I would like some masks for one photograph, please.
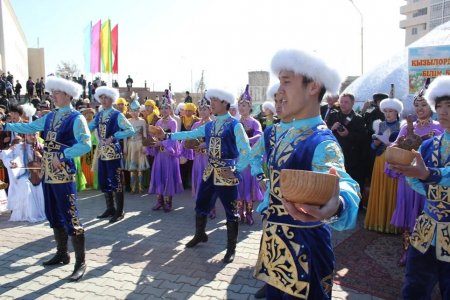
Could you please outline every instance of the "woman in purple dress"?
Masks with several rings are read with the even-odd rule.
[[[148,154],[154,156],[154,159],[150,183],[149,194],[157,194],[157,204],[151,209],[158,210],[162,207],[166,213],[172,210],[172,198],[175,194],[183,192],[183,188],[181,178],[179,166],[180,146],[178,141],[168,140],[154,142],[154,146],[148,148]],[[162,118],[156,122],[156,126],[162,127],[165,132],[177,132],[177,123],[174,119],[170,117],[171,109],[171,102],[168,98],[163,97],[160,110]]]
[[[250,166],[249,166],[241,172],[241,179],[238,188],[238,198],[237,203],[239,215],[241,222],[245,222],[251,226],[254,222],[252,214],[255,200],[259,202],[263,200],[264,196],[257,179],[251,175]],[[247,85],[245,91],[241,96],[238,105],[238,109],[241,116],[240,120],[246,132],[250,142],[250,146],[253,146],[259,139],[262,133],[262,128],[260,123],[249,114],[252,112],[252,99],[249,93],[249,85]],[[243,212],[245,207],[245,213]]]
[[[406,255],[409,244],[409,239],[410,233],[413,230],[416,219],[422,211],[425,199],[426,198],[410,188],[403,175],[398,178],[398,184],[396,206],[395,210],[391,219],[391,224],[404,230],[402,250],[398,265],[403,267],[406,263]],[[439,135],[444,131],[437,121],[432,121],[432,111],[426,100],[422,97],[417,97],[414,101],[414,105],[417,121],[413,123],[414,130],[414,134],[420,136],[424,140],[429,138],[435,135]],[[401,128],[396,144],[403,138],[407,136],[407,124]]]
[[[194,150],[194,155],[192,173],[192,196],[194,200],[197,199],[197,194],[200,184],[202,180],[204,169],[206,168],[208,160],[208,156],[207,152],[206,145],[203,138],[200,138],[200,144]],[[199,115],[201,120],[193,124],[191,131],[201,126],[212,120],[211,115],[210,101],[205,98],[199,101]],[[216,216],[215,207],[213,207],[209,213],[209,217],[213,220]]]

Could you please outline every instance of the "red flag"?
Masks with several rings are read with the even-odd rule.
[[[111,34],[111,43],[113,58],[113,64],[112,73],[114,74],[118,74],[118,24],[112,29]]]

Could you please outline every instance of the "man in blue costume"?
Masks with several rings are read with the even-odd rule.
[[[192,131],[172,133],[165,134],[161,128],[158,138],[162,139],[166,138],[176,140],[194,139],[204,137],[208,153],[208,164],[205,169],[196,200],[196,229],[194,238],[185,245],[189,249],[201,242],[205,242],[209,239],[205,232],[208,214],[214,205],[215,196],[219,197],[225,209],[227,222],[227,251],[223,260],[224,264],[234,261],[238,232],[238,217],[236,208],[237,188],[239,181],[239,174],[245,167],[240,161],[246,157],[250,151],[249,141],[242,124],[231,116],[228,111],[231,105],[236,102],[235,97],[226,91],[218,89],[208,89],[205,96],[211,103],[211,110],[216,116],[216,120],[208,122]],[[239,163],[235,163],[239,156]]]
[[[282,99],[283,122],[266,128],[262,139],[252,148],[252,174],[262,181],[268,181],[269,206],[266,211],[260,251],[255,271],[255,277],[267,283],[266,299],[331,299],[334,265],[334,256],[331,241],[331,231],[328,223],[337,230],[355,228],[359,202],[358,185],[345,171],[343,154],[335,138],[320,116],[320,102],[326,91],[333,95],[339,91],[340,79],[336,71],[331,68],[321,59],[311,53],[295,50],[281,50],[272,58],[272,72],[280,79],[280,85],[276,96]],[[280,190],[280,173],[282,169],[294,169],[336,174],[339,176],[339,187],[332,198],[322,207],[304,204],[293,204],[285,200]],[[261,153],[266,153],[270,179],[266,179],[261,166]]]
[[[106,210],[97,218],[106,218],[111,217],[109,221],[111,224],[124,218],[124,205],[123,174],[123,152],[118,140],[133,136],[135,131],[132,125],[121,112],[112,107],[112,104],[119,99],[119,91],[116,89],[103,86],[96,89],[95,98],[101,103],[103,110],[96,115],[94,119],[89,124],[89,130],[97,129],[99,139],[98,170],[98,183],[101,190],[104,193],[106,202]],[[115,198],[116,208],[114,205]]]
[[[442,299],[450,299],[450,203],[449,198],[450,176],[450,76],[439,76],[430,85],[424,96],[432,109],[436,111],[439,123],[446,130],[443,134],[424,141],[416,154],[416,161],[414,165],[406,166],[390,164],[390,168],[405,175],[409,184],[414,190],[427,198],[421,215],[417,218],[414,229],[410,237],[410,246],[408,250],[405,274],[405,281],[402,291],[402,299],[431,299],[432,290],[438,282]]]
[[[76,281],[83,276],[86,269],[85,256],[85,239],[84,230],[78,216],[78,210],[76,204],[76,185],[75,180],[76,170],[73,158],[80,156],[90,151],[91,147],[90,135],[85,118],[71,106],[71,100],[81,94],[81,85],[61,78],[49,77],[46,82],[46,89],[50,91],[55,104],[59,108],[30,123],[5,124],[3,130],[12,131],[20,133],[32,133],[43,131],[44,143],[44,152],[42,161],[43,175],[43,188],[45,203],[45,212],[51,228],[53,228],[55,240],[57,244],[57,254],[51,259],[43,263],[45,266],[67,264],[71,261],[67,248],[68,235],[71,236],[76,259],[75,268],[69,280]]]

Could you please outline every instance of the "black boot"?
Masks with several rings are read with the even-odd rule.
[[[57,245],[57,252],[55,256],[51,259],[42,263],[45,266],[64,264],[68,264],[70,262],[70,258],[67,247],[68,236],[64,228],[53,228],[55,240]]]
[[[71,281],[77,281],[82,278],[86,270],[85,255],[85,237],[83,232],[82,234],[78,235],[72,236],[72,241],[75,254],[76,260],[73,273],[72,274],[69,279]]]
[[[238,228],[239,224],[238,221],[227,221],[226,226],[227,224],[227,251],[224,257],[223,262],[224,264],[230,263],[234,260],[235,256],[235,250],[237,242],[238,232]]]
[[[106,192],[105,194],[104,192],[106,203],[106,209],[104,213],[96,217],[99,218],[107,218],[113,216],[116,210],[115,210],[114,206],[113,197],[113,193],[111,192]]]
[[[190,241],[186,244],[186,248],[191,248],[195,246],[199,243],[202,242],[206,242],[208,241],[208,237],[205,231],[207,220],[207,216],[200,215],[196,215],[196,230],[195,235],[191,241]]]
[[[116,210],[115,214],[112,217],[109,221],[109,223],[113,223],[123,219],[124,217],[124,210],[123,212],[124,204],[124,193],[122,192],[115,192]]]

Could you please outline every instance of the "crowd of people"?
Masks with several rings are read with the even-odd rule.
[[[72,237],[76,260],[71,280],[78,281],[86,270],[84,229],[78,218],[76,192],[89,187],[101,190],[105,198],[105,210],[97,217],[113,223],[124,219],[126,193],[148,193],[156,198],[151,210],[171,213],[174,195],[191,188],[195,206],[195,235],[185,246],[189,249],[209,240],[205,230],[208,218],[216,218],[215,203],[219,199],[226,213],[227,250],[222,262],[230,264],[234,259],[240,224],[254,225],[254,210],[263,215],[263,230],[255,277],[267,283],[263,291],[268,299],[295,298],[330,299],[334,268],[334,260],[330,229],[343,230],[355,228],[358,210],[365,212],[364,228],[386,233],[402,233],[403,243],[398,265],[406,266],[406,282],[402,292],[405,298],[416,293],[419,280],[425,296],[439,278],[443,298],[450,297],[450,285],[441,272],[422,264],[432,264],[443,270],[448,269],[448,214],[447,175],[449,118],[450,80],[444,76],[427,83],[414,99],[415,114],[401,120],[403,103],[395,97],[393,89],[374,94],[372,100],[366,102],[360,114],[354,111],[355,97],[348,93],[338,95],[340,79],[335,70],[314,54],[296,50],[282,50],[272,58],[272,72],[281,80],[268,90],[268,101],[262,105],[264,118],[252,116],[253,103],[248,84],[239,98],[222,89],[208,89],[196,106],[187,91],[185,101],[177,104],[169,88],[157,99],[141,99],[134,91],[126,100],[114,87],[98,86],[90,99],[81,83],[51,76],[34,84],[39,99],[48,92],[50,99],[20,106],[0,104],[4,117],[0,134],[0,157],[7,171],[8,207],[12,212],[10,220],[40,221],[46,218],[53,229],[58,252],[45,265],[67,264],[70,260],[67,248],[68,235]],[[336,175],[340,181],[331,199],[323,206],[293,203],[284,199],[280,187],[280,174],[283,169],[305,170]],[[417,151],[414,165],[387,164],[385,155],[390,146]],[[29,195],[20,198],[15,189],[30,189]],[[128,89],[132,92],[132,82],[127,82]],[[43,178],[35,170],[42,170]]]

